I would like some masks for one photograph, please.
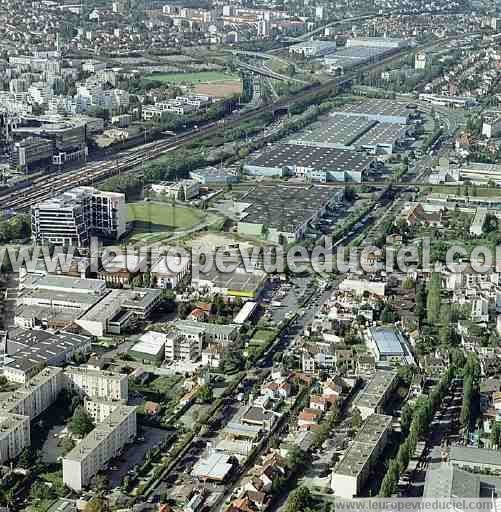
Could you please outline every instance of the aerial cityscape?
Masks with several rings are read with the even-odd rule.
[[[501,511],[501,3],[481,0],[0,0],[0,511],[41,512],[315,512],[428,510]]]

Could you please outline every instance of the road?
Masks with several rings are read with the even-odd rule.
[[[463,395],[462,384],[456,381],[451,386],[449,393],[444,399],[439,409],[436,413],[431,423],[429,431],[425,440],[425,447],[417,466],[408,485],[401,492],[404,497],[420,497],[423,493],[426,472],[440,464],[443,460],[443,449],[444,445],[459,442],[458,432],[459,426],[459,420]]]
[[[152,142],[124,151],[100,161],[91,162],[78,169],[36,178],[30,187],[2,195],[2,209],[25,210],[35,203],[52,197],[77,186],[92,185],[99,181],[118,174],[141,168],[145,162],[149,161],[169,152],[191,145],[195,140],[199,140],[240,125],[243,122],[258,118],[264,113],[287,107],[296,101],[311,102],[315,103],[326,97],[335,95],[340,88],[348,83],[359,74],[361,70],[367,71],[378,68],[402,57],[412,49],[405,49],[374,63],[366,64],[354,69],[351,73],[328,81],[321,84],[314,84],[308,88],[243,114],[226,118],[224,124],[213,122],[203,125],[198,129],[166,140]],[[417,48],[426,49],[438,43]]]

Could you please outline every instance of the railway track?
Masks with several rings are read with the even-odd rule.
[[[415,51],[415,47],[398,52],[376,62],[363,65],[355,69],[350,73],[321,84],[314,84],[310,88],[281,99],[271,104],[265,105],[232,119],[225,119],[224,125],[214,122],[202,126],[198,129],[185,134],[162,141],[151,142],[119,153],[112,159],[89,163],[78,169],[55,175],[45,175],[36,178],[30,186],[24,189],[13,191],[0,197],[1,208],[22,211],[27,209],[38,202],[51,198],[74,187],[92,185],[107,178],[129,171],[140,166],[145,162],[149,161],[169,152],[191,144],[194,140],[209,137],[227,129],[237,126],[243,122],[257,118],[264,113],[286,107],[299,100],[306,101],[324,98],[335,93],[344,85],[350,82],[362,71],[368,71],[376,69],[400,58],[410,51]],[[438,44],[434,43],[421,47],[425,48]]]

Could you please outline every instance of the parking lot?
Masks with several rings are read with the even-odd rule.
[[[119,487],[125,477],[135,466],[139,466],[144,463],[146,454],[148,450],[156,448],[163,442],[169,441],[174,435],[174,431],[143,426],[142,429],[142,435],[138,435],[138,440],[132,445],[125,449],[118,460],[110,461],[108,475],[111,488]]]

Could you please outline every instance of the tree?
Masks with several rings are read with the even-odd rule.
[[[213,393],[212,389],[208,386],[204,385],[200,387],[200,388],[197,395],[199,400],[203,403],[208,403],[212,402],[213,398]]]
[[[87,503],[84,509],[84,512],[103,512],[107,510],[108,510],[108,506],[107,501],[103,498],[99,496],[95,496]]]
[[[363,420],[360,411],[357,407],[355,407],[352,412],[351,424],[353,429],[358,430],[362,424]]]
[[[61,447],[63,451],[63,455],[65,455],[72,450],[75,446],[75,442],[72,437],[68,435],[69,436],[65,436],[61,443]]]
[[[417,287],[416,296],[416,314],[420,323],[424,319],[426,312],[426,291],[424,283],[421,282]]]
[[[292,492],[289,497],[286,508],[286,512],[304,512],[308,508],[311,503],[311,495],[309,490],[306,486],[301,486]]]
[[[74,434],[80,437],[83,437],[92,431],[96,427],[90,415],[86,411],[83,406],[78,406],[75,410],[69,424],[69,430]]]
[[[495,421],[491,428],[490,440],[492,447],[497,449],[501,448],[501,421]]]
[[[399,465],[397,460],[392,459],[394,460],[390,460],[389,466],[386,474],[384,478],[380,489],[379,496],[384,497],[391,497],[394,492],[395,492],[399,477]]]
[[[426,305],[427,313],[427,319],[429,323],[434,324],[438,323],[440,315],[441,297],[440,298],[441,284],[441,280],[440,273],[436,272],[433,272],[430,279],[427,296],[427,301]]]
[[[34,449],[30,447],[23,449],[19,456],[18,461],[18,465],[24,469],[28,469],[32,467],[36,463],[37,459],[37,455]]]

